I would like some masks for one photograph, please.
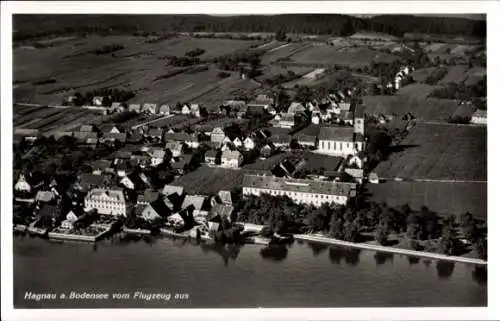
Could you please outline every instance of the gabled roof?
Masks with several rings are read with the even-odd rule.
[[[180,141],[184,142],[193,141],[198,141],[198,136],[194,134],[182,133],[168,133],[168,132],[164,134],[164,140],[167,141]]]
[[[141,110],[141,105],[139,104],[129,104],[128,109],[131,111],[135,111],[140,112]]]
[[[205,158],[209,158],[210,157],[214,158],[216,157],[218,152],[215,150],[210,150],[205,153]]]
[[[219,190],[218,196],[223,204],[228,204],[232,205],[233,204],[232,200],[232,196],[230,191],[222,190],[220,192]]]
[[[126,151],[122,151],[120,150],[115,153],[115,158],[122,159],[130,159],[132,156],[132,152]]]
[[[161,128],[150,128],[148,134],[149,136],[158,137],[162,137],[163,131],[163,129]]]
[[[55,199],[56,196],[55,195],[52,191],[39,191],[36,195],[35,200],[38,202],[49,202]]]
[[[161,105],[159,111],[159,113],[169,113],[170,111],[170,106],[167,104],[163,104],[165,105]]]
[[[139,194],[138,197],[137,202],[143,202],[150,203],[157,200],[159,197],[161,192],[150,189],[146,189],[144,192]]]
[[[319,135],[319,140],[342,141],[353,141],[354,135],[354,131],[352,127],[321,127]]]
[[[215,204],[212,208],[207,218],[209,220],[213,219],[214,217],[219,216],[222,218],[226,218],[230,217],[234,209],[235,208],[231,205],[223,204]]]
[[[287,111],[287,112],[291,114],[300,113],[305,111],[305,108],[303,104],[299,102],[292,102],[289,107]]]
[[[165,185],[161,193],[167,196],[168,196],[172,194],[176,194],[181,195],[184,193],[184,189],[182,186],[166,185]]]
[[[150,154],[152,158],[159,158],[163,159],[164,158],[166,153],[165,150],[159,149],[152,149],[154,150],[150,151]]]
[[[79,129],[80,132],[93,132],[93,126],[91,125],[82,125]]]
[[[193,156],[193,155],[188,154],[190,155],[182,155],[182,157],[180,157],[179,161],[176,162],[171,165],[173,169],[184,169],[185,167],[186,166],[190,164]]]
[[[354,115],[355,118],[364,118],[366,111],[366,107],[363,105],[359,105],[359,104],[355,106]]]
[[[238,160],[242,155],[239,151],[235,150],[236,151],[227,150],[223,152],[222,153],[221,158],[223,159],[227,159]]]
[[[126,133],[113,133],[105,132],[107,133],[103,133],[103,138],[108,139],[113,139],[121,142],[125,142],[126,140]]]
[[[90,163],[90,165],[95,171],[95,169],[104,170],[110,168],[111,168],[112,162],[109,160],[104,160],[100,159],[102,160],[96,160]]]
[[[484,118],[488,117],[487,116],[487,112],[486,110],[478,109],[473,113],[473,117]]]
[[[278,143],[290,143],[292,138],[290,135],[284,134],[275,134],[270,137],[271,142],[275,144]]]
[[[96,175],[89,173],[82,173],[81,175],[80,173],[79,184],[83,187],[95,186],[99,187],[104,185],[105,181],[105,177],[100,175]]]
[[[196,210],[201,210],[206,202],[207,198],[206,196],[196,195],[186,195],[181,207],[182,210],[186,209],[191,206]]]

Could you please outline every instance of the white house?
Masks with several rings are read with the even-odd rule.
[[[96,209],[99,214],[102,214],[118,216],[126,216],[126,204],[124,195],[122,190],[96,189],[92,189],[85,197],[84,204],[86,210]]]
[[[153,103],[144,103],[142,110],[143,112],[152,114],[156,114],[157,112],[157,104]]]
[[[134,111],[132,112],[140,113],[141,109],[141,105],[139,104],[130,104],[128,108],[130,112]]]
[[[292,102],[289,107],[287,111],[288,114],[292,114],[301,113],[305,111],[306,109],[302,103],[296,102]]]
[[[244,145],[243,144],[243,143],[240,138],[236,137],[233,141],[234,146],[236,146],[238,148]]]
[[[226,136],[222,128],[218,127],[215,127],[212,131],[210,135],[210,141],[216,143],[221,143],[225,141]]]
[[[172,154],[173,157],[178,157],[182,154],[183,148],[183,143],[181,142],[177,142],[173,141],[175,142],[168,142],[165,144],[165,148],[169,150]]]
[[[221,165],[222,167],[233,168],[239,168],[243,161],[243,155],[238,151],[223,151],[221,157]]]
[[[92,104],[95,106],[101,106],[103,102],[103,97],[101,96],[94,96],[92,100]]]
[[[170,113],[170,106],[166,104],[162,105],[161,105],[159,110],[159,114],[162,115],[169,115]]]
[[[287,196],[297,203],[312,204],[310,205],[320,206],[324,203],[333,203],[345,205],[350,197],[356,196],[356,184],[352,183],[337,182],[331,181],[322,181],[299,179],[280,178],[271,176],[245,175],[243,181],[243,195],[248,196],[250,195],[259,196],[263,194],[268,194],[274,196]]]
[[[349,155],[355,155],[364,149],[364,141],[354,134],[354,127],[321,127],[319,135],[318,149],[317,152],[322,154],[346,157]]]
[[[487,123],[487,114],[486,110],[477,109],[473,114],[471,118],[471,123],[476,124],[486,125]]]
[[[189,105],[188,104],[184,104],[182,107],[181,112],[181,114],[187,115],[191,114],[191,109]]]
[[[250,138],[252,137],[247,137],[244,141],[244,146],[246,150],[251,150],[255,148],[255,143],[254,139]]]
[[[164,158],[166,153],[165,150],[159,149],[154,149],[150,151],[149,152],[149,153],[151,157],[151,166],[154,167],[155,167],[163,163]]]
[[[26,180],[25,176],[22,173],[19,177],[19,178],[14,187],[16,191],[26,192],[30,192],[31,191],[31,187],[29,183]]]
[[[201,115],[200,110],[200,106],[197,104],[191,104],[190,106],[191,114],[196,117],[200,117]]]
[[[313,115],[311,119],[312,124],[314,124],[318,125],[320,122],[320,115],[321,114],[317,113]]]
[[[61,227],[64,229],[73,229],[74,222],[75,223],[78,219],[78,218],[74,213],[73,211],[69,211],[69,212],[66,216],[66,218],[63,222],[62,220]]]
[[[277,127],[286,128],[293,128],[295,124],[295,114],[287,113],[281,115],[281,119],[278,121],[277,126]]]

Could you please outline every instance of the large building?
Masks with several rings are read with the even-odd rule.
[[[269,194],[275,196],[287,196],[297,203],[303,203],[318,206],[324,203],[335,203],[345,205],[348,199],[356,195],[356,183],[350,183],[327,181],[317,181],[301,179],[291,179],[268,176],[249,175],[245,175],[243,182],[243,195],[252,195],[259,196],[263,194]]]
[[[318,139],[318,153],[335,156],[347,157],[349,155],[355,155],[364,149],[364,142],[363,137],[360,133],[355,133],[355,128],[351,127],[321,127]]]
[[[119,216],[126,216],[126,204],[124,194],[122,190],[93,189],[86,195],[84,202],[86,210],[96,209],[99,214],[103,214]]]

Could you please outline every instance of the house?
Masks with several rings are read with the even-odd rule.
[[[146,137],[149,137],[158,141],[161,141],[163,137],[163,129],[161,128],[149,128],[148,133],[147,131]]]
[[[225,151],[233,151],[237,150],[237,149],[233,142],[229,141],[224,141],[220,147],[220,150],[224,152]]]
[[[114,156],[114,163],[115,165],[119,163],[117,162],[124,161],[128,161],[130,160],[132,156],[132,152],[128,151],[120,150],[116,152]]]
[[[160,197],[146,205],[146,206],[141,212],[141,217],[147,221],[151,221],[158,218],[166,218],[172,214],[172,208],[167,204],[168,200]]]
[[[267,158],[271,156],[272,156],[275,151],[275,148],[273,144],[271,143],[267,143],[261,148],[260,153],[260,157],[263,158]]]
[[[56,200],[56,194],[52,191],[38,191],[36,195],[35,200],[38,203],[51,203]]]
[[[473,124],[477,124],[486,125],[487,123],[487,110],[477,109],[473,114],[470,122]]]
[[[101,139],[100,137],[100,142],[103,143],[113,143],[117,141],[121,143],[125,143],[126,141],[126,133],[103,133]]]
[[[233,199],[230,191],[220,190],[218,194],[217,192],[217,195],[219,199],[221,204],[232,205],[233,205]]]
[[[21,192],[31,192],[31,191],[40,187],[45,183],[45,176],[40,172],[33,172],[26,177],[22,174],[20,174],[19,178],[14,187],[15,190]]]
[[[226,136],[226,135],[223,129],[219,127],[215,127],[210,134],[210,141],[216,143],[221,143],[225,140]]]
[[[135,167],[140,166],[141,168],[145,168],[151,165],[151,157],[145,153],[141,153],[143,154],[133,155],[131,156],[130,163],[132,167]]]
[[[125,109],[125,107],[123,103],[119,102],[112,102],[110,109],[111,112],[123,112]]]
[[[169,115],[170,113],[170,106],[166,104],[160,106],[158,114],[159,113],[161,115]]]
[[[141,105],[139,104],[130,104],[128,107],[129,111],[137,113],[140,113],[141,111]]]
[[[118,177],[125,177],[127,174],[132,168],[128,161],[124,160],[119,160],[118,163],[115,164],[115,170]]]
[[[205,163],[212,165],[214,165],[218,163],[218,156],[220,156],[218,151],[214,150],[210,150],[206,152],[204,157],[205,159]]]
[[[156,148],[149,151],[149,155],[151,156],[150,162],[152,167],[155,167],[163,163],[166,153],[166,151],[158,148]]]
[[[172,226],[176,228],[182,228],[185,224],[185,222],[183,218],[179,213],[176,213],[167,217],[167,223]]]
[[[350,111],[342,110],[340,114],[339,120],[342,120],[345,124],[350,125],[352,126],[354,122],[353,113]]]
[[[365,123],[365,119],[366,107],[362,105],[357,105],[355,106],[354,107],[354,132],[359,135],[364,136],[365,132],[364,131]]]
[[[280,134],[275,134],[270,137],[270,142],[277,148],[284,148],[289,147],[291,142],[292,138],[290,135],[286,134],[278,133]]]
[[[271,115],[276,115],[277,113],[276,109],[271,106],[267,108],[267,112]]]
[[[318,153],[322,154],[346,157],[349,155],[355,155],[360,151],[364,150],[364,142],[361,140],[355,139],[354,130],[352,127],[321,127],[318,139]]]
[[[369,172],[368,179],[369,183],[376,184],[380,183],[379,182],[379,178],[377,174],[373,172],[371,172],[370,174]]]
[[[70,210],[66,216],[66,218],[65,220],[61,222],[61,228],[69,230],[73,229],[74,225],[74,223],[78,220],[78,216],[72,211]]]
[[[110,173],[114,172],[113,168],[112,167],[112,161],[108,160],[104,160],[100,159],[102,160],[97,160],[90,163],[90,167],[91,166],[93,170],[92,174],[97,175],[101,175],[107,172]]]
[[[311,123],[314,124],[318,125],[319,124],[321,119],[320,117],[320,113],[314,113],[311,118]]]
[[[233,212],[234,208],[232,205],[224,204],[215,204],[210,211],[207,217],[207,219],[211,222],[221,222],[224,220],[231,222],[231,216]]]
[[[241,148],[239,147],[243,146],[243,143],[240,138],[236,137],[232,142],[236,148]]]
[[[60,217],[61,213],[61,209],[58,205],[43,204],[40,208],[38,216],[41,218],[50,218],[54,223]]]
[[[119,126],[114,124],[103,124],[99,126],[99,131],[103,134],[107,133],[114,134],[118,134],[126,132]]]
[[[297,203],[309,204],[319,206],[325,203],[333,203],[345,205],[350,198],[356,196],[356,184],[339,182],[301,179],[280,178],[271,176],[245,175],[243,181],[243,195],[246,196],[250,195],[259,196],[263,194],[267,194],[277,196],[287,196]]]
[[[184,194],[184,189],[182,186],[166,185],[165,185],[162,191],[162,194],[166,196],[169,196],[175,194],[179,196],[185,195]]]
[[[77,180],[76,185],[77,189],[85,190],[89,190],[93,188],[102,188],[107,184],[107,180],[105,176],[97,175],[89,173],[82,173]]]
[[[198,195],[186,195],[183,202],[181,206],[181,210],[184,211],[189,211],[195,216],[197,215],[206,208],[207,204],[207,198],[206,196]]]
[[[124,177],[120,180],[120,183],[130,190],[140,190],[145,188],[149,186],[149,181],[145,174],[137,171],[135,171],[130,174]]]
[[[193,155],[187,154],[189,155],[182,155],[179,160],[171,165],[172,169],[178,173],[176,174],[182,175],[189,169],[192,163],[192,161]]]
[[[173,158],[174,157],[179,157],[183,152],[184,146],[182,142],[178,141],[170,141],[165,144],[165,149],[169,150],[171,153]]]
[[[298,102],[292,102],[289,107],[287,111],[287,114],[292,114],[294,115],[298,113],[302,113],[306,111],[306,109],[302,103]]]
[[[86,212],[95,208],[99,214],[119,216],[126,216],[126,206],[125,197],[123,191],[118,189],[117,190],[105,189],[93,189],[85,196],[84,203]]]
[[[142,112],[152,114],[157,114],[158,108],[157,109],[157,104],[153,103],[144,103],[142,108]]]
[[[184,143],[191,148],[195,149],[199,147],[200,143],[198,135],[194,134],[189,134],[184,132],[182,133],[165,133],[163,137],[165,142],[182,142]]]
[[[343,171],[349,175],[359,184],[361,184],[363,180],[364,174],[364,173],[363,169],[355,168],[347,168]]]
[[[243,155],[238,151],[223,151],[221,157],[221,165],[222,167],[233,168],[239,168],[243,161]]]
[[[297,144],[303,147],[308,147],[315,148],[317,144],[317,136],[313,135],[306,134],[302,133],[300,133],[294,136],[297,142]]]
[[[256,145],[254,139],[249,136],[250,137],[245,138],[244,142],[243,140],[244,147],[246,150],[250,150],[254,149]]]
[[[184,104],[182,107],[181,112],[181,114],[187,115],[191,114],[191,109],[189,105],[188,104]]]
[[[277,127],[286,128],[293,128],[295,124],[295,114],[285,113],[286,114],[282,114],[280,118],[276,124]]]
[[[190,107],[191,115],[195,116],[196,117],[201,117],[200,108],[201,107],[197,104],[191,104]]]
[[[92,104],[95,106],[102,106],[103,100],[104,98],[101,96],[94,96],[92,100]]]

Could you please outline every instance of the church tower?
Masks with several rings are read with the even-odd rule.
[[[354,117],[354,132],[355,134],[359,134],[363,136],[365,135],[364,129],[365,125],[365,107],[362,105],[359,105],[359,104],[355,106]]]

